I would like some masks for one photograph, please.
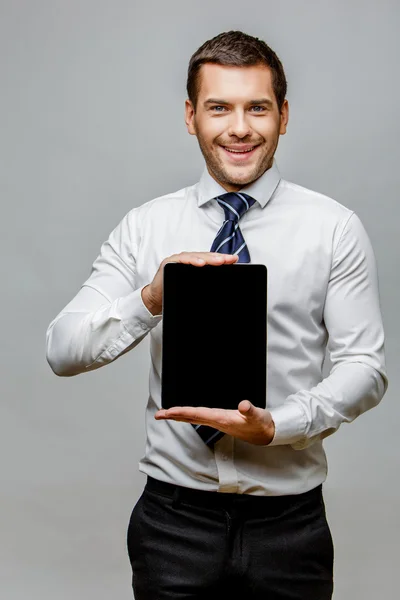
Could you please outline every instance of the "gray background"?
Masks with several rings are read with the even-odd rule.
[[[133,206],[198,181],[204,163],[195,137],[188,135],[183,117],[188,58],[205,40],[230,29],[239,29],[266,40],[279,55],[287,72],[290,118],[287,136],[281,137],[276,156],[282,177],[329,195],[358,213],[370,236],[378,263],[381,299],[385,329],[389,389],[381,404],[325,441],[330,468],[324,492],[336,551],[336,600],[393,600],[397,592],[399,509],[398,374],[399,345],[398,216],[399,163],[398,76],[399,48],[399,3],[394,1],[265,1],[142,2],[85,0],[1,0],[0,31],[0,162],[2,271],[1,438],[0,593],[6,600],[131,599],[130,568],[124,544],[129,515],[146,482],[136,465],[144,450],[144,416],[148,379],[148,340],[109,366],[74,378],[57,378],[45,360],[45,334],[48,324],[78,291],[109,232]]]

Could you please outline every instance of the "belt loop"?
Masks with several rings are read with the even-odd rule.
[[[174,508],[174,509],[178,507],[180,503],[180,488],[177,486],[175,490],[173,495],[172,508]]]

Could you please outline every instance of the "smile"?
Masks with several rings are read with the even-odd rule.
[[[229,155],[230,159],[236,162],[246,160],[253,156],[258,146],[254,146],[250,149],[242,151],[241,150],[229,149],[223,146],[220,147],[227,153],[225,154]]]

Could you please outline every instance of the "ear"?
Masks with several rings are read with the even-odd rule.
[[[286,133],[288,120],[289,120],[289,106],[288,101],[289,100],[285,99],[280,112],[281,121],[280,126],[280,132],[279,130],[280,135],[284,135]]]
[[[188,98],[185,102],[185,120],[188,132],[192,135],[196,135],[196,131],[194,121],[194,117],[195,113],[194,108],[192,103]]]

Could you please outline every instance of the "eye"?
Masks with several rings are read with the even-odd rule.
[[[218,106],[214,106],[210,109],[213,111],[220,112],[222,112],[222,110],[218,110],[216,109],[221,109],[225,110],[227,108],[221,105],[216,105]],[[263,106],[259,105],[255,105],[250,108],[252,109],[262,109],[260,110],[255,110],[257,113],[265,111],[265,109]]]

